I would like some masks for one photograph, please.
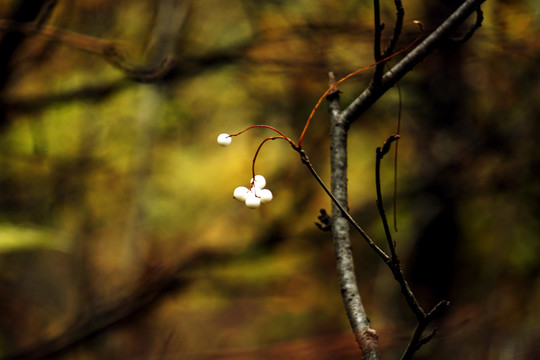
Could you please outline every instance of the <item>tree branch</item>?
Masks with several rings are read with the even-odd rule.
[[[384,207],[382,196],[380,174],[380,165],[381,161],[384,156],[389,150],[392,142],[399,140],[399,135],[391,135],[385,142],[382,148],[380,147],[376,149],[376,158],[375,175],[375,179],[377,199],[377,205],[385,233],[391,255],[391,259],[393,263],[397,263],[398,259],[395,249],[396,245],[392,238],[391,232],[388,223]]]
[[[444,299],[436,305],[429,313],[419,320],[415,329],[409,341],[409,343],[403,355],[402,356],[401,360],[410,360],[416,351],[422,346],[431,340],[436,333],[436,329],[434,329],[426,336],[422,336],[422,335],[429,324],[432,321],[444,311],[448,307],[450,303]]]
[[[391,254],[391,259],[386,263],[399,285],[400,285],[401,291],[409,307],[416,317],[419,322],[423,321],[426,317],[426,314],[417,300],[404,276],[400,262],[396,250],[396,244],[392,239],[391,233],[384,208],[381,188],[380,171],[380,164],[383,157],[390,150],[391,144],[399,139],[399,136],[395,135],[391,135],[385,142],[382,147],[377,147],[376,152],[375,179],[377,200],[377,205],[387,241]]]
[[[330,151],[332,196],[332,227],[339,279],[343,298],[349,319],[359,345],[363,352],[363,359],[379,359],[377,336],[373,331],[373,337],[366,336],[371,328],[363,307],[355,278],[348,227],[349,220],[341,206],[347,208],[347,142],[348,130],[352,122],[399,80],[443,41],[447,40],[453,32],[473,11],[477,11],[477,21],[466,35],[471,35],[480,26],[482,17],[478,6],[485,0],[467,0],[431,34],[411,51],[407,56],[383,76],[381,76],[384,64],[378,64],[371,82],[367,89],[342,112],[339,105],[339,95],[335,93],[327,95],[331,124],[331,147]],[[385,262],[389,267],[400,287],[407,303],[415,315],[418,322],[402,359],[410,359],[419,348],[433,337],[434,333],[422,338],[425,329],[437,313],[450,304],[446,301],[440,302],[433,310],[426,314],[416,299],[404,276],[386,218],[380,186],[380,162],[389,149],[392,141],[397,140],[397,136],[391,136],[381,148],[377,148],[376,171],[377,204],[391,253],[391,257]],[[375,43],[374,48],[376,63],[382,56],[380,46],[381,26],[378,0],[374,0]],[[392,38],[384,54],[392,52],[401,31],[400,2],[396,1],[398,17]],[[335,85],[330,83],[331,88]]]
[[[445,300],[441,301],[427,314],[422,308],[405,278],[391,235],[382,201],[382,194],[380,186],[380,161],[389,150],[392,142],[396,141],[399,137],[392,134],[382,146],[377,148],[376,165],[376,181],[377,203],[391,253],[391,257],[378,247],[350,215],[342,203],[347,204],[346,188],[346,174],[347,156],[339,156],[336,162],[340,167],[344,165],[344,170],[332,171],[332,175],[341,174],[342,178],[337,180],[342,186],[344,198],[339,199],[332,192],[340,190],[333,181],[333,191],[328,189],[313,167],[304,150],[299,146],[291,144],[295,151],[299,153],[302,161],[331,199],[333,212],[331,228],[334,236],[334,243],[338,275],[342,296],[347,314],[357,342],[363,353],[364,359],[379,359],[377,332],[372,329],[362,304],[356,281],[347,221],[352,225],[383,260],[400,286],[403,295],[409,307],[416,317],[417,324],[402,359],[410,359],[415,352],[435,335],[435,330],[426,336],[422,336],[429,323],[435,319],[450,303]],[[333,120],[339,123],[339,92],[336,91],[328,95],[329,111]],[[346,143],[347,129],[340,135],[345,137],[336,139],[345,142],[344,147],[337,147],[340,152],[346,153]],[[340,224],[335,221],[336,217],[346,221]],[[332,145],[331,149],[332,153],[336,147]],[[340,226],[336,231],[336,223]]]
[[[373,0],[374,14],[374,60],[378,63],[382,59],[381,44],[381,37],[384,26],[380,21],[380,5],[379,0]],[[384,67],[384,63],[379,63],[375,68],[370,85],[370,87],[378,87],[382,79],[383,71]]]
[[[337,269],[342,297],[349,320],[364,360],[379,359],[378,337],[375,331],[371,327],[360,296],[356,279],[349,230],[348,221],[338,207],[336,202],[332,203],[332,223],[331,227],[333,238]],[[341,120],[339,98],[339,92],[335,92],[327,98],[330,115],[331,129],[330,159],[331,163],[331,188],[337,202],[346,209],[348,205],[347,184],[347,128]]]
[[[381,84],[384,68],[387,62],[381,60],[390,56],[393,52],[401,34],[403,25],[404,9],[401,0],[393,0],[396,8],[396,18],[392,35],[383,53],[381,50],[381,37],[384,26],[380,21],[380,17],[379,0],[374,0],[374,26],[375,30],[374,43],[374,57],[376,62],[378,63],[373,74],[370,87],[377,87]]]
[[[392,35],[385,49],[382,57],[384,58],[390,56],[393,52],[396,46],[402,31],[404,14],[404,9],[401,0],[394,0],[396,11],[396,19]]]
[[[390,70],[384,75],[379,87],[369,87],[350,104],[341,114],[341,120],[346,127],[350,126],[356,119],[380,98],[386,91],[392,87],[416,65],[422,61],[432,50],[443,42],[449,39],[451,35],[464,21],[469,16],[478,9],[478,7],[486,0],[466,0],[459,8],[446,19],[443,23]]]

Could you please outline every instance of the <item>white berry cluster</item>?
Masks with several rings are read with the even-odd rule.
[[[233,197],[238,200],[244,202],[247,207],[251,209],[256,209],[262,204],[270,202],[273,198],[272,192],[268,189],[263,188],[266,186],[266,182],[265,178],[261,175],[256,175],[251,181],[251,189],[242,186],[238,187],[234,190]]]
[[[256,209],[262,204],[270,202],[273,198],[272,192],[268,189],[265,189],[266,181],[262,175],[255,175],[250,182],[251,185],[249,189],[243,186],[238,187],[234,190],[233,197],[238,200],[244,202],[247,207],[251,209]],[[218,134],[217,140],[218,144],[224,147],[229,146],[232,141],[232,136],[226,133]]]

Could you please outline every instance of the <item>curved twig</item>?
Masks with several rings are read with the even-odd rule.
[[[482,25],[484,18],[482,8],[481,10],[480,5],[476,10],[476,20],[471,26],[467,32],[468,33],[464,34],[461,38],[453,38],[451,39],[453,42],[461,44],[467,42],[481,25]]]

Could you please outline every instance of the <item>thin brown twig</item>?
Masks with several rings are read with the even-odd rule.
[[[380,5],[379,0],[373,0],[374,14],[374,58],[376,62],[380,60],[382,56],[381,49],[381,38],[383,27],[384,29],[384,24],[381,24],[380,19]]]
[[[397,223],[397,202],[398,180],[398,159],[399,139],[397,139],[395,144],[394,165],[394,177],[393,200],[393,221],[394,231],[398,232]],[[396,86],[398,93],[398,117],[397,124],[396,135],[401,136],[401,124],[402,104],[402,100],[401,89],[397,81]]]
[[[380,5],[379,0],[373,0],[374,16],[374,56],[375,62],[379,62],[382,58],[381,45],[381,37],[384,26],[380,20]],[[384,63],[379,63],[375,68],[370,86],[374,86],[375,87],[379,86],[381,80],[383,75]]]
[[[405,14],[403,5],[401,0],[394,0],[396,11],[396,18],[392,35],[384,51],[383,56],[384,57],[388,56],[392,54],[396,46],[402,32],[404,15]]]
[[[391,144],[396,141],[400,137],[392,134],[384,143],[382,147],[378,147],[376,151],[375,182],[376,184],[377,204],[380,216],[391,253],[391,262],[387,264],[393,274],[395,279],[399,283],[402,292],[409,307],[415,315],[417,319],[417,325],[401,360],[406,360],[411,359],[412,355],[426,343],[432,339],[435,334],[435,330],[426,336],[422,336],[429,323],[443,311],[450,304],[446,300],[439,302],[427,315],[417,300],[413,292],[405,278],[396,251],[396,245],[392,238],[383,204],[380,175],[380,164],[385,154],[389,152]]]
[[[379,0],[374,0],[374,27],[375,31],[374,42],[374,55],[377,62],[384,58],[387,58],[392,55],[395,48],[399,40],[402,31],[404,14],[404,9],[401,0],[394,0],[396,11],[396,18],[391,36],[383,52],[381,49],[381,38],[384,27],[384,23],[381,23],[380,17]],[[371,84],[370,82],[370,87],[377,87],[381,84],[384,68],[387,62],[383,61],[377,65],[373,74]]]
[[[354,219],[335,197],[329,189],[322,180],[314,168],[307,155],[302,148],[297,146],[292,148],[299,153],[301,158],[302,163],[307,167],[314,177],[333,202],[339,209],[343,215],[367,243],[383,260],[386,264],[390,261],[390,257],[375,243],[363,229]]]
[[[278,136],[276,136],[265,138],[259,145],[256,151],[252,161],[252,178],[254,182],[255,176],[255,165],[257,157],[262,147],[267,141],[272,140],[281,139],[287,141],[292,145],[294,146],[294,142],[293,144],[290,139],[282,135]]]
[[[451,39],[453,42],[461,44],[467,42],[473,35],[476,31],[478,29],[481,27],[484,19],[483,12],[480,6],[477,6],[479,7],[475,10],[476,12],[476,18],[475,22],[471,25],[467,32],[460,38],[453,38]]]
[[[397,141],[400,137],[397,135],[392,135],[384,142],[383,146],[376,149],[375,179],[376,189],[377,205],[387,241],[391,254],[391,260],[387,264],[387,265],[393,274],[395,279],[401,287],[401,291],[404,296],[407,303],[419,322],[423,320],[426,316],[426,315],[405,278],[402,269],[396,250],[396,243],[393,241],[391,232],[388,223],[386,214],[383,203],[380,175],[380,164],[385,154],[389,152],[392,143]]]
[[[422,318],[418,320],[417,325],[401,358],[401,360],[410,360],[416,351],[418,351],[421,347],[432,339],[436,333],[436,328],[431,331],[428,335],[422,336],[428,325],[433,321],[435,317],[439,316],[449,305],[449,301],[443,300],[436,305],[431,311]]]
[[[380,216],[383,226],[391,255],[392,261],[394,263],[398,262],[396,251],[396,245],[392,238],[385,211],[382,196],[381,186],[380,171],[380,165],[381,161],[385,154],[389,151],[391,143],[399,139],[399,135],[391,135],[385,142],[383,146],[376,149],[375,181],[376,187],[377,201],[376,201]]]

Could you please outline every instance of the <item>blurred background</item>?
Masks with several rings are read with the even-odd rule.
[[[0,7],[0,358],[102,359],[356,359],[360,357],[344,311],[337,282],[331,235],[315,227],[320,208],[330,210],[330,201],[285,141],[266,142],[258,158],[256,172],[264,175],[275,200],[253,211],[232,199],[233,188],[250,184],[252,158],[259,143],[273,132],[257,128],[235,137],[229,148],[216,145],[218,133],[234,133],[254,124],[272,125],[296,141],[311,110],[328,85],[328,70],[340,77],[373,62],[372,3],[355,1],[266,0],[130,1],[79,0],[73,1],[3,0]],[[408,279],[426,310],[444,298],[452,303],[447,313],[435,323],[438,335],[416,355],[418,359],[536,359],[540,357],[540,221],[539,153],[537,146],[540,115],[539,24],[540,4],[533,0],[488,0],[483,6],[485,21],[470,41],[461,45],[450,43],[431,54],[400,82],[402,113],[395,240]],[[382,247],[386,246],[375,203],[374,172],[375,148],[397,129],[399,96],[395,87],[351,126],[349,146],[349,190],[351,213]],[[355,233],[352,238],[361,294],[374,328],[378,331],[384,359],[399,358],[416,323],[389,271]],[[420,20],[429,33],[459,5],[459,1],[414,1],[405,3],[405,24],[398,50],[419,35],[414,20]],[[323,102],[302,144],[325,181],[329,182],[329,120]],[[342,105],[346,106],[370,83],[370,69],[340,86]],[[393,154],[383,160],[383,188],[387,212],[393,212]],[[383,42],[390,36],[395,12],[393,1],[382,2]],[[456,36],[475,21],[472,16]]]

